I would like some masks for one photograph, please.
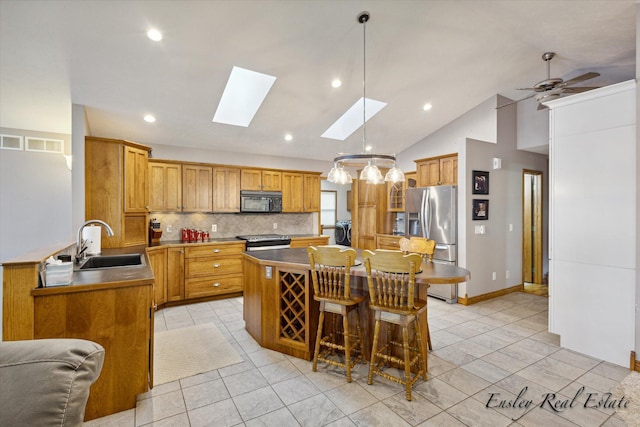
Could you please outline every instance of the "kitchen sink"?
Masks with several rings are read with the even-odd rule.
[[[141,266],[146,265],[142,254],[124,254],[121,255],[92,256],[82,263],[78,269],[79,270],[105,269],[110,268],[126,267]]]

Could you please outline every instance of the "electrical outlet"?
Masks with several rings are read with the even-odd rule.
[[[211,227],[211,231],[213,232],[217,232],[217,224],[212,224]]]
[[[506,279],[510,279],[511,275],[510,276],[510,271],[508,270],[506,270]]]
[[[273,223],[273,228],[274,230],[278,228],[278,224],[277,223]]]
[[[172,225],[167,225],[166,228],[167,233],[171,233],[172,231]]]
[[[497,279],[497,275],[496,272],[493,272],[492,275],[492,279],[495,281]]]

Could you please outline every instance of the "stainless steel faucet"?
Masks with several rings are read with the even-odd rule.
[[[77,237],[76,255],[76,259],[82,259],[86,255],[84,251],[86,248],[83,247],[82,231],[87,225],[94,224],[98,224],[103,226],[106,230],[108,236],[113,236],[114,233],[111,227],[105,222],[101,220],[93,219],[94,220],[89,220],[85,222],[79,227]]]

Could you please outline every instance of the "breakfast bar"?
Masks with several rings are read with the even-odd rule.
[[[313,298],[313,289],[306,247],[297,249],[277,249],[246,253],[243,260],[245,277],[244,302],[244,317],[246,329],[261,346],[290,355],[308,360],[313,357],[318,318],[319,304]],[[421,271],[416,277],[419,293],[423,298],[426,294],[426,289],[431,285],[449,284],[462,282],[470,280],[470,272],[464,268],[453,265],[429,262],[423,262]],[[352,268],[351,275],[360,280],[352,280],[351,287],[364,293],[367,289],[365,269],[361,262],[360,251],[358,250],[357,265]],[[373,334],[372,317],[368,315],[368,301],[365,300],[363,308],[360,312],[364,331],[365,347],[370,349]],[[426,331],[427,318],[420,318],[422,330]],[[427,340],[422,340],[425,347]]]

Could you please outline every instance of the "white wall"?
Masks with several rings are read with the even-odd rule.
[[[624,366],[628,365],[630,351],[635,348],[636,252],[636,179],[636,88],[633,80],[561,99],[548,104],[551,108],[551,140],[550,153],[552,178],[550,192],[552,208],[550,238],[550,331],[559,334],[562,346]]]
[[[636,273],[636,308],[635,331],[635,345],[636,359],[640,354],[640,311],[637,310],[640,305],[640,275]],[[640,239],[640,233],[637,232],[640,230],[640,215],[636,215],[636,266],[640,265]],[[640,0],[636,4],[636,47],[640,46]],[[636,188],[640,189],[640,150],[636,150]],[[636,82],[640,81],[640,49],[636,49]],[[636,85],[636,114],[640,109],[640,85]],[[636,122],[636,145],[640,140],[640,127]],[[636,201],[636,212],[640,212],[640,196]]]
[[[471,297],[514,286],[522,283],[522,169],[542,170],[544,179],[543,188],[546,184],[547,168],[547,156],[517,149],[517,129],[520,124],[517,118],[515,105],[496,110],[496,106],[504,103],[506,98],[494,96],[426,138],[399,154],[399,163],[404,171],[415,170],[415,164],[412,160],[458,152],[458,264],[471,270],[471,281],[459,285],[459,295]],[[490,171],[490,194],[486,196],[472,196],[468,184],[473,170]],[[473,198],[486,198],[490,200],[490,214],[488,221],[471,221],[471,206]],[[502,170],[492,170],[492,160],[495,156],[502,159]],[[474,235],[474,225],[485,225],[486,235]],[[543,244],[543,258],[546,259],[546,240]],[[510,270],[510,279],[506,279],[506,270]],[[496,272],[496,281],[492,279],[492,272]],[[514,228],[509,232],[510,223]],[[542,234],[547,234],[546,226]],[[544,203],[545,213],[548,204]]]
[[[66,160],[62,154],[58,154],[11,150],[0,150],[0,263],[21,255],[35,249],[60,242],[62,247],[72,241],[71,212],[71,174],[66,165]],[[63,139],[65,143],[65,149],[70,150],[70,135],[46,133],[18,129],[0,128],[0,133],[6,134]],[[0,323],[2,318],[2,295],[0,291]],[[2,279],[2,269],[0,269],[0,279]]]

